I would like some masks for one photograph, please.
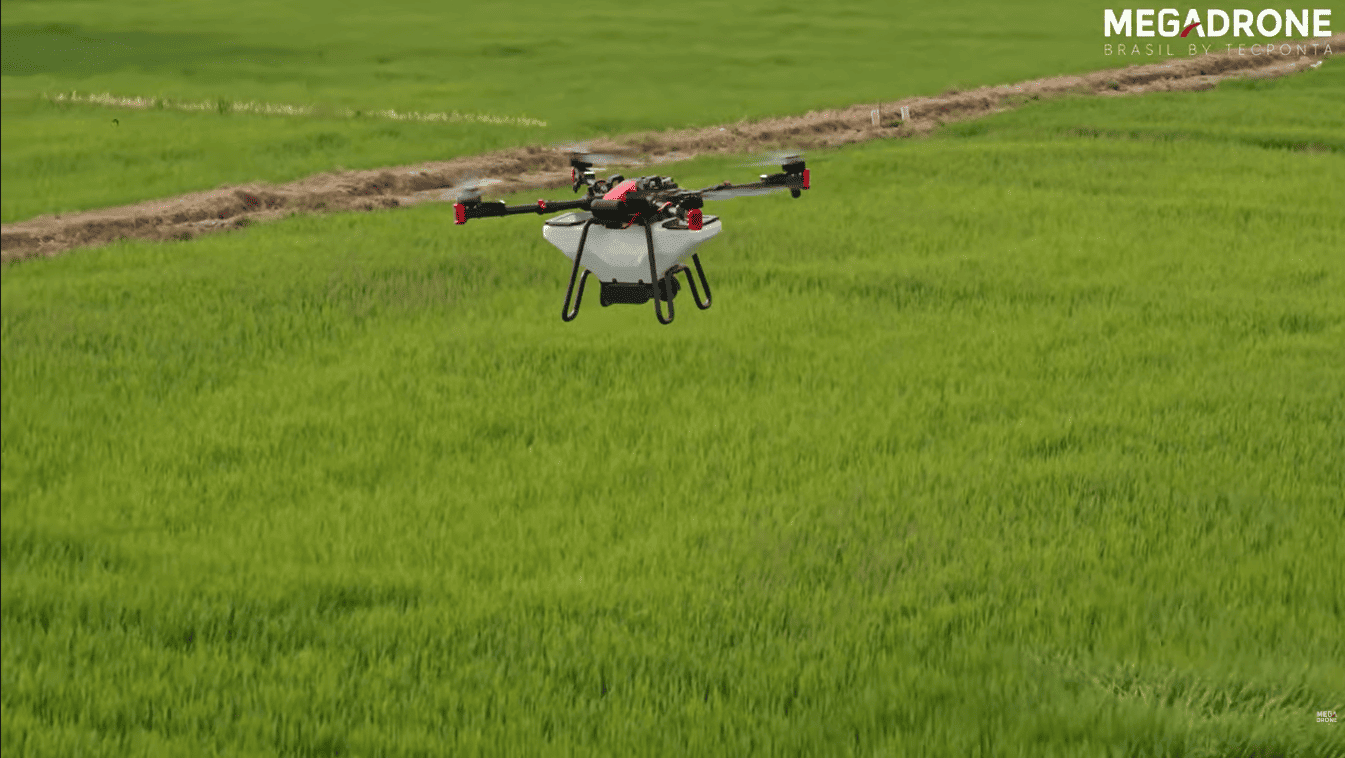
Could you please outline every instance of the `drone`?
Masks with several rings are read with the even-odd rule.
[[[728,182],[696,190],[681,189],[670,176],[650,176],[628,179],[618,174],[599,180],[592,167],[605,157],[579,152],[570,152],[572,191],[585,190],[585,197],[570,201],[539,200],[534,204],[510,206],[501,201],[482,202],[481,189],[499,180],[488,180],[448,190],[455,195],[455,224],[462,225],[470,219],[537,213],[570,212],[544,221],[542,236],[574,262],[561,314],[563,322],[576,319],[589,276],[599,280],[601,307],[619,304],[641,305],[653,299],[655,315],[661,324],[670,325],[675,318],[674,299],[681,287],[675,275],[683,272],[697,307],[703,311],[711,306],[711,290],[696,249],[722,230],[719,217],[702,214],[703,202],[787,191],[796,199],[810,187],[810,173],[799,154],[778,155],[771,163],[779,162],[781,172],[761,175],[755,183],[735,184]],[[699,289],[686,262],[689,258],[700,284]],[[667,304],[666,318],[661,304]]]

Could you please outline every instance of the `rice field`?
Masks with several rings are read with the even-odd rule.
[[[374,7],[351,1],[274,3],[246,0],[220,4],[148,0],[133,7],[62,0],[39,3],[5,2],[0,52],[2,221],[118,205],[252,181],[283,182],[338,168],[363,169],[472,155],[513,146],[552,143],[641,130],[709,125],[864,102],[1094,69],[1115,64],[1101,52],[1099,11],[1042,2],[944,4],[840,2],[823,14],[810,4],[755,0],[732,5],[689,0],[676,8],[603,2],[568,8],[533,0],[478,7],[409,0]],[[216,105],[206,114],[59,102],[58,95],[72,92],[124,99]],[[467,113],[510,122],[392,122],[366,113]],[[308,118],[285,118],[218,107],[248,102],[313,109]]]
[[[702,250],[716,305],[660,328],[647,308],[586,306],[572,325],[558,319],[569,262],[539,237],[536,219],[453,226],[447,206],[296,219],[178,244],[127,243],[4,267],[0,285],[3,452],[2,750],[11,755],[235,755],[648,754],[1334,756],[1345,750],[1339,725],[1316,723],[1316,711],[1345,710],[1340,522],[1345,513],[1345,277],[1339,64],[1300,77],[1209,92],[1033,106],[923,140],[873,144],[809,156],[815,187],[799,201],[779,196],[717,203],[727,229]],[[703,160],[666,169],[691,187],[742,173],[731,161]]]

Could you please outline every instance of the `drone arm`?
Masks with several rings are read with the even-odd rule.
[[[735,197],[765,194],[781,190],[789,190],[796,198],[804,190],[810,189],[810,171],[800,165],[798,169],[770,175],[765,175],[757,182],[738,184],[727,182],[698,190],[693,192],[709,200],[726,199]]]
[[[486,202],[458,203],[454,205],[455,223],[459,225],[465,224],[468,219],[515,215],[529,213],[543,214],[576,209],[587,209],[591,199],[587,198],[571,201],[556,201],[538,200],[535,204],[508,206],[502,202]]]

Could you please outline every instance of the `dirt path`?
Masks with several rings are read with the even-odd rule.
[[[468,175],[504,179],[496,194],[569,185],[568,162],[564,152],[542,147],[526,147],[420,165],[319,175],[282,185],[253,184],[224,188],[127,206],[36,218],[0,228],[0,258],[5,262],[58,254],[72,248],[94,246],[125,238],[157,240],[184,239],[294,214],[386,208],[440,200],[443,188],[452,186]],[[797,116],[689,130],[638,133],[590,144],[595,152],[623,152],[655,161],[680,160],[708,153],[746,153],[778,147],[806,149],[928,133],[942,124],[988,115],[1035,100],[1071,94],[1111,96],[1144,92],[1211,89],[1221,79],[1242,76],[1275,77],[1306,70],[1319,62],[1325,50],[1345,46],[1345,34],[1306,42],[1307,55],[1244,55],[1219,53],[1072,76],[1064,76],[879,104],[869,103]],[[902,107],[909,108],[909,120],[902,122],[897,118]],[[880,124],[871,121],[874,107],[880,109]]]

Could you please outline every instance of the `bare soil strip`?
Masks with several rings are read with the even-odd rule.
[[[419,165],[318,175],[279,186],[258,183],[218,189],[120,207],[36,218],[0,228],[0,260],[6,262],[53,255],[75,248],[95,246],[122,239],[181,240],[295,214],[390,208],[441,199],[442,190],[470,177],[499,178],[494,194],[568,186],[568,159],[562,150],[533,146]],[[633,134],[590,143],[594,152],[617,153],[655,162],[681,160],[709,153],[739,154],[774,148],[806,149],[925,134],[946,123],[971,119],[1017,107],[1030,101],[1068,95],[1114,96],[1157,91],[1188,91],[1212,89],[1219,80],[1235,77],[1276,77],[1306,70],[1325,58],[1325,52],[1345,44],[1345,33],[1328,38],[1288,43],[1296,54],[1302,45],[1308,55],[1246,55],[1218,53],[1072,76],[1064,76],[892,102],[859,104],[842,109],[707,128]],[[903,107],[909,110],[906,122],[898,118]]]

